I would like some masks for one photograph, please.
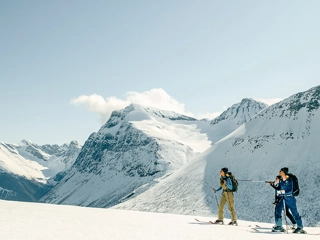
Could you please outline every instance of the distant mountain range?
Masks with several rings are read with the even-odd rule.
[[[75,141],[73,141],[69,144],[65,144],[61,146],[55,145],[38,145],[26,140],[22,140],[19,144],[7,144],[0,141],[0,198],[8,200],[33,201],[36,201],[56,184],[68,170],[71,166],[80,152],[81,146]]]

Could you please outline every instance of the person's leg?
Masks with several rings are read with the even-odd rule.
[[[290,220],[292,223],[292,224],[296,224],[296,222],[289,209],[287,205],[285,206],[286,210],[286,215]]]
[[[275,207],[275,222],[276,226],[281,227],[282,227],[282,211],[284,206],[283,203],[283,198],[281,198]]]
[[[223,192],[220,200],[219,209],[218,216],[218,220],[223,220],[224,218],[224,206],[227,200],[226,199],[225,192]]]
[[[232,218],[231,221],[235,221],[237,220],[236,216],[236,212],[234,206],[234,196],[232,192],[226,192],[227,196],[228,206],[229,212],[230,210],[231,218]]]
[[[293,197],[286,197],[285,199],[286,203],[285,201],[287,207],[288,207],[292,214],[297,224],[297,227],[302,229],[303,227],[301,216],[299,215],[298,210],[296,204],[296,199]]]

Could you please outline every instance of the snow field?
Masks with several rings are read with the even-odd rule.
[[[320,236],[310,235],[299,235],[280,233],[258,233],[253,231],[250,226],[259,225],[263,227],[271,227],[273,224],[243,221],[239,221],[239,226],[222,226],[197,223],[194,219],[197,218],[205,221],[216,220],[214,218],[195,216],[167,214],[122,210],[78,207],[74,206],[6,201],[0,200],[0,220],[1,226],[0,239],[23,240],[51,240],[55,239],[64,240],[70,239],[83,240],[87,239],[94,240],[156,240],[188,240],[229,239],[262,240],[283,239],[315,239]],[[305,228],[308,233],[320,233],[320,228]],[[228,222],[229,218],[224,220]]]

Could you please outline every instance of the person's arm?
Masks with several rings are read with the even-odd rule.
[[[270,182],[270,186],[274,188],[276,190],[280,190],[281,188],[278,183],[272,182]]]
[[[221,185],[218,189],[213,188],[213,191],[216,192],[221,190],[222,189]]]

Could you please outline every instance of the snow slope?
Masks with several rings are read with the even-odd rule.
[[[0,200],[0,220],[1,226],[0,239],[21,240],[40,240],[44,239],[48,240],[52,239],[67,240],[73,239],[82,240],[103,240],[107,239],[114,240],[167,240],[171,239],[176,240],[194,240],[221,239],[230,240],[236,239],[255,240],[258,238],[261,240],[286,239],[290,240],[301,239],[316,239],[320,236],[310,235],[300,235],[280,233],[261,233],[253,231],[250,226],[260,225],[262,227],[271,227],[273,224],[239,221],[239,226],[221,226],[201,224],[197,223],[194,218],[199,216],[188,216],[169,214],[149,213],[132,211],[69,206],[33,203],[13,202]],[[308,233],[314,234],[320,233],[320,228],[305,228]],[[203,220],[212,220],[212,218],[208,218],[202,217]]]
[[[2,142],[0,142],[0,171],[3,172],[8,172],[17,175],[22,176],[28,179],[34,179],[40,182],[44,183],[46,182],[46,178],[42,172],[45,168],[45,167],[34,161],[27,160],[20,155],[17,149],[8,144],[6,144]]]
[[[124,203],[117,205],[115,208],[160,212],[186,214],[195,214],[205,216],[217,215],[217,205],[212,188],[219,188],[219,170],[227,165],[239,180],[273,180],[278,173],[280,168],[286,166],[299,177],[301,192],[297,200],[299,210],[305,225],[314,226],[320,224],[320,192],[318,188],[320,181],[320,107],[320,85],[307,91],[292,96],[263,110],[252,119],[224,138],[219,141],[184,167],[141,195]],[[238,191],[235,195],[235,202],[238,218],[244,220],[274,222],[274,211],[272,203],[274,199],[274,191],[268,184],[240,181]],[[224,213],[229,216],[228,209]],[[220,198],[220,192],[216,196]]]

